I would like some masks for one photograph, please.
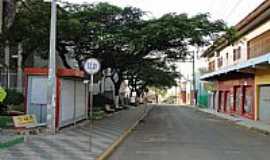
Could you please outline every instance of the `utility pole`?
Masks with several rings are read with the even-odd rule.
[[[56,98],[56,23],[57,11],[57,7],[56,0],[52,0],[51,5],[51,19],[50,38],[50,44],[49,63],[48,82],[48,95],[47,114],[47,126],[50,133],[55,134],[56,130],[55,122],[55,118]]]
[[[196,99],[196,81],[195,66],[195,54],[196,56],[195,51],[193,51],[192,65],[193,73],[193,77],[192,75],[193,79],[193,100],[192,104],[195,105],[196,105],[197,102],[196,101],[197,97]]]

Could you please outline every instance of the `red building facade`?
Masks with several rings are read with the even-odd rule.
[[[254,76],[246,75],[237,78],[226,80],[219,80],[216,82],[217,84],[216,96],[218,96],[217,101],[218,99],[217,106],[217,111],[226,113],[239,115],[250,119],[254,119],[255,111],[254,105],[255,107],[254,99],[255,95],[254,94]]]

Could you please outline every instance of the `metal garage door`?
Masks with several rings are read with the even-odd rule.
[[[215,99],[214,106],[215,110],[218,110],[219,100],[219,92],[217,90],[215,93],[215,97],[214,95]]]
[[[75,113],[76,119],[76,121],[78,121],[86,118],[87,109],[86,106],[87,108],[86,99],[86,90],[85,86],[86,87],[82,82],[83,81],[75,81],[76,83],[76,87],[75,85],[76,90],[75,95],[76,95],[75,99],[76,109],[75,107],[76,115]]]
[[[241,88],[240,87],[236,87],[235,90],[235,103],[236,111],[239,113],[241,113],[241,99],[242,101],[241,95],[242,97]]]
[[[28,88],[27,93],[28,91],[27,98],[27,114],[33,114],[36,116],[38,123],[45,123],[47,120],[47,79],[49,78],[42,76],[30,76],[28,80]]]
[[[270,86],[262,86],[260,87],[259,98],[259,118],[261,121],[270,122]]]
[[[212,109],[213,111],[214,107],[214,92],[210,92],[208,95],[208,103],[209,109]]]
[[[75,107],[74,103],[75,103],[74,99],[75,95],[74,88],[75,87],[74,82],[73,80],[64,79],[62,80],[61,89],[61,104],[60,121],[61,119],[60,127],[62,127],[71,123],[74,121],[74,115]]]

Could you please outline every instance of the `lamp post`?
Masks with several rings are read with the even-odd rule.
[[[50,38],[50,44],[49,63],[48,83],[48,95],[47,114],[47,126],[50,133],[55,134],[56,130],[55,122],[55,118],[56,98],[56,25],[57,7],[56,0],[52,0],[51,5],[51,19]]]

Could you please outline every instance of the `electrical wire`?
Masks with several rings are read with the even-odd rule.
[[[230,13],[229,11],[226,17],[226,19],[229,19],[231,16],[241,3],[242,2],[244,1],[242,0],[238,0],[235,4],[230,11]]]

